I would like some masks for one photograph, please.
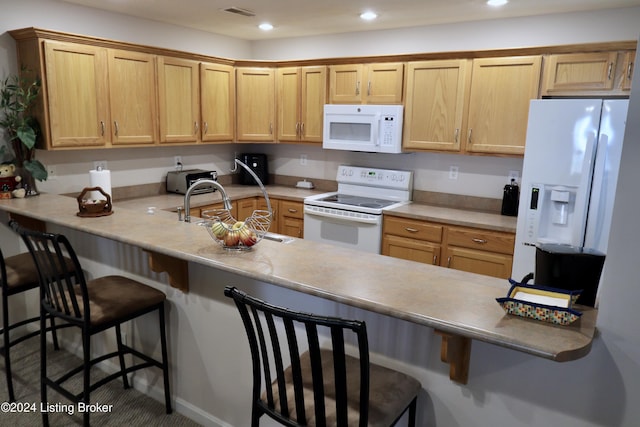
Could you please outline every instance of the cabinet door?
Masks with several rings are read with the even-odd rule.
[[[51,148],[67,147],[71,148],[105,146],[110,142],[110,122],[108,94],[107,52],[102,48],[68,43],[44,41],[47,86],[48,106],[50,120]]]
[[[200,63],[200,101],[202,121],[201,126],[201,138],[203,142],[229,142],[234,140],[235,108],[235,72],[234,67],[220,64]]]
[[[298,141],[300,138],[300,129],[301,125],[300,116],[300,103],[301,99],[300,86],[300,69],[296,67],[280,68],[277,71],[277,79],[276,79],[278,98],[278,141]]]
[[[614,82],[617,52],[593,52],[595,53],[550,55],[546,60],[544,85],[542,95],[551,95],[561,92],[585,92],[603,90],[612,90]]]
[[[632,52],[626,52],[625,55],[624,69],[623,72],[622,89],[628,92],[631,88],[633,73],[635,62],[636,52],[634,51]]]
[[[426,61],[409,63],[408,67],[403,146],[407,149],[423,149],[445,151],[460,151],[461,145],[460,141],[463,130],[463,120],[468,100],[469,86],[471,73],[469,60],[452,60],[450,61]]]
[[[253,198],[242,199],[237,201],[237,215],[236,219],[243,222],[247,218],[251,216],[256,209],[257,204],[257,200],[254,196]]]
[[[382,254],[407,260],[435,265],[439,264],[440,259],[441,245],[414,239],[410,239],[392,235],[385,234],[383,238],[382,247]]]
[[[361,86],[363,77],[363,66],[358,64],[351,65],[340,65],[330,66],[329,70],[330,76],[330,103],[335,104],[358,104],[362,102]]]
[[[371,104],[402,104],[404,68],[404,63],[382,63],[380,64],[369,64],[366,68],[366,82],[365,95],[366,103]]]
[[[466,144],[466,151],[480,153],[524,155],[525,142],[530,100],[538,97],[541,63],[541,56],[527,56],[524,57],[490,58],[474,59],[473,65]]]
[[[301,70],[301,94],[300,117],[301,124],[300,129],[301,140],[307,142],[316,142],[321,143],[323,139],[323,126],[324,106],[327,101],[327,68],[324,66],[316,66],[314,67],[303,67]]]
[[[165,143],[199,142],[199,125],[200,121],[199,110],[199,66],[198,62],[168,57],[158,57],[159,110],[160,114],[160,142]]]
[[[118,50],[109,50],[109,85],[112,126],[112,145],[135,145],[154,144],[157,139],[157,122],[156,67],[154,55]]]
[[[280,233],[279,229],[278,225],[279,225],[278,219],[279,207],[279,200],[277,199],[269,198],[272,214],[270,228],[269,226],[269,231],[275,233]],[[258,197],[257,204],[257,209],[262,210],[268,211],[268,207],[266,201],[263,197]]]
[[[275,124],[275,73],[273,69],[265,68],[236,68],[237,98],[237,141],[252,141],[273,142],[275,138],[274,128]]]
[[[280,200],[279,205],[279,233],[295,237],[303,238],[304,223],[303,220],[303,203],[284,200]]]
[[[510,277],[512,266],[512,256],[508,255],[488,252],[478,250],[455,247],[448,247],[446,250],[446,266],[458,270],[486,275],[506,279]]]

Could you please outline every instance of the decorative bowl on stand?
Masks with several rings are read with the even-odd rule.
[[[272,211],[270,201],[265,188],[261,181],[258,177],[249,167],[239,160],[235,159],[236,167],[232,172],[237,171],[237,165],[241,166],[247,170],[251,176],[255,179],[263,193],[267,206],[267,210],[254,210],[252,215],[241,221],[234,218],[228,209],[224,209],[206,210],[201,213],[204,220],[204,224],[212,238],[221,245],[224,249],[241,251],[250,249],[263,238],[268,231],[272,220]]]
[[[242,221],[236,220],[227,209],[219,209],[215,210],[206,210],[202,212],[202,216],[205,221],[205,225],[211,237],[225,249],[232,250],[248,250],[262,239],[267,232],[271,222],[271,213],[266,210],[254,210],[251,216]]]

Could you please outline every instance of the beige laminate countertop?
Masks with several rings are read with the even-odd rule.
[[[202,226],[177,221],[173,213],[149,215],[137,208],[114,203],[114,214],[97,218],[82,218],[77,216],[78,206],[74,198],[57,195],[42,194],[36,197],[0,200],[0,209],[9,212],[125,243],[175,259],[199,264],[379,313],[421,324],[466,340],[474,339],[557,361],[573,360],[588,354],[594,337],[597,310],[585,307],[582,318],[569,326],[560,326],[506,315],[494,299],[507,295],[508,284],[505,280],[419,263],[298,239],[286,244],[264,239],[248,252],[228,252],[214,242]]]
[[[385,211],[385,215],[392,215],[406,218],[438,222],[447,224],[481,228],[491,230],[516,233],[516,218],[497,214],[434,206],[418,203],[410,203],[399,207]],[[155,207],[159,214],[167,215],[166,211],[171,210],[183,205],[183,196],[176,194],[164,194],[155,196],[113,202],[115,208],[120,206],[132,209],[145,210],[149,207]],[[305,197],[315,194],[323,193],[327,191],[312,190],[283,186],[265,186],[269,197],[302,202]],[[225,185],[225,189],[232,201],[255,196],[262,197],[262,193],[259,186]],[[191,207],[197,207],[221,201],[221,196],[217,193],[212,193],[196,195],[191,198]],[[170,214],[177,217],[176,213]]]

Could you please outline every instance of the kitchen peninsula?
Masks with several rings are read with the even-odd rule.
[[[556,361],[568,361],[581,358],[589,352],[595,332],[596,309],[584,308],[583,318],[569,326],[557,326],[506,315],[494,299],[505,296],[508,286],[504,280],[377,255],[366,254],[348,249],[297,239],[290,243],[281,243],[264,239],[250,251],[239,253],[227,252],[214,242],[206,231],[195,223],[178,222],[176,214],[167,212],[157,215],[147,215],[146,209],[121,207],[115,202],[113,215],[96,218],[82,218],[76,215],[79,206],[74,198],[58,195],[42,194],[34,198],[0,200],[0,211],[59,227],[125,244],[159,256],[160,261],[167,259],[204,266],[212,276],[222,273],[244,277],[432,328],[442,337],[441,360],[450,364],[450,379],[463,384],[467,382],[471,340],[477,340]],[[213,292],[222,293],[222,287]]]

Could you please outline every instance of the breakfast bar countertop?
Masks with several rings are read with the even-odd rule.
[[[214,242],[204,228],[194,223],[179,222],[175,213],[149,215],[141,208],[114,202],[114,215],[92,218],[79,218],[77,201],[73,198],[59,195],[42,194],[36,197],[0,200],[0,210],[128,244],[170,259],[194,263],[335,301],[434,328],[443,338],[441,359],[453,366],[461,363],[468,368],[469,349],[459,354],[454,350],[458,344],[470,344],[470,340],[477,340],[557,361],[567,361],[581,358],[589,352],[595,335],[596,309],[584,307],[582,318],[568,326],[562,326],[506,315],[495,299],[505,296],[510,284],[505,280],[419,263],[298,239],[286,244],[265,239],[249,251],[241,253],[230,253]]]

